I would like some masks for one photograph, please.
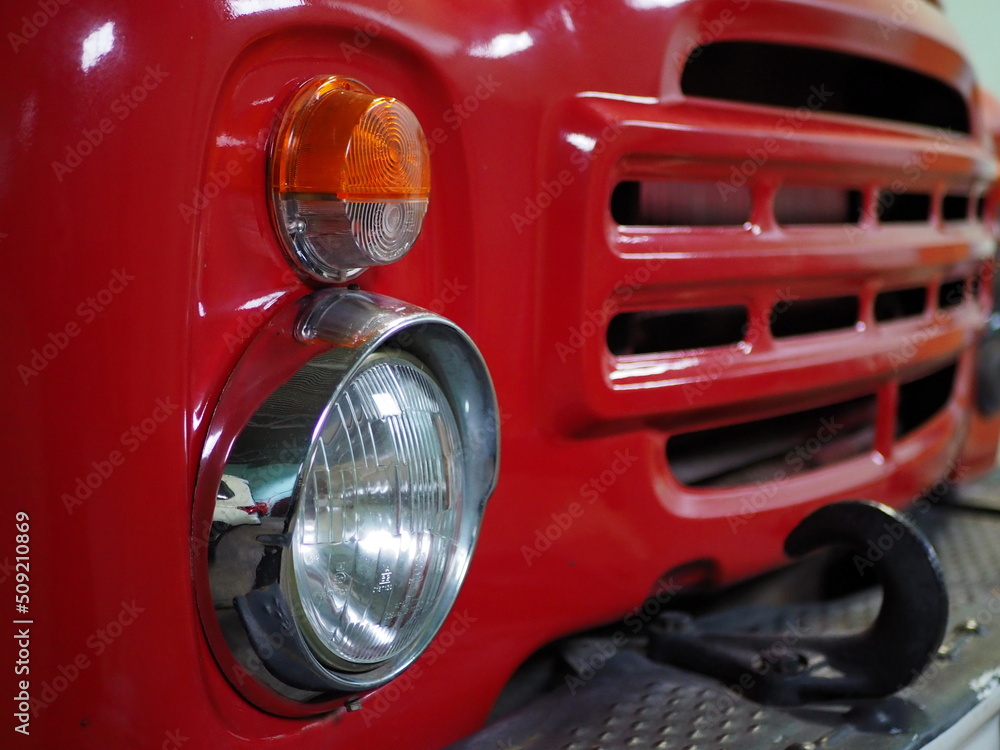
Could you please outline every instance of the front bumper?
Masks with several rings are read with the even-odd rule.
[[[571,668],[558,688],[454,746],[453,750],[493,750],[497,748],[565,748],[569,750],[681,748],[786,748],[792,750],[839,748],[1000,748],[1000,513],[952,506],[928,507],[914,514],[937,550],[947,578],[950,603],[948,633],[934,660],[911,684],[885,699],[826,702],[793,707],[764,706],[742,697],[718,680],[652,661],[645,656],[643,639],[634,637],[626,621],[596,637],[576,638],[561,650]],[[799,605],[741,607],[700,618],[701,627],[729,632],[765,632],[786,634],[790,638],[857,632],[875,617],[882,597],[878,588],[830,601]],[[995,508],[1000,499],[999,471],[965,491],[970,500],[992,494]]]

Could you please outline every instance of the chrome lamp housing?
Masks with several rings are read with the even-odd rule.
[[[455,324],[431,312],[379,295],[346,288],[316,292],[274,318],[251,344],[227,383],[209,429],[196,491],[194,538],[202,620],[214,653],[233,685],[252,701],[273,712],[294,715],[315,712],[332,701],[378,687],[404,671],[426,649],[450,612],[468,567],[488,499],[496,482],[499,456],[497,401],[487,367],[472,341]]]

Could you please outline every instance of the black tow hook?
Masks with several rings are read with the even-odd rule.
[[[826,700],[884,697],[907,685],[923,670],[942,643],[948,619],[948,599],[943,573],[935,551],[924,534],[908,520],[887,506],[868,501],[846,501],[825,506],[808,515],[788,536],[783,549],[793,559],[825,546],[841,545],[863,562],[858,568],[870,567],[884,591],[881,607],[874,622],[860,634],[812,637],[804,635],[712,632],[699,628],[698,621],[684,615],[666,614],[650,630],[650,657],[723,680],[730,685],[739,685],[748,697],[761,703],[786,706]]]

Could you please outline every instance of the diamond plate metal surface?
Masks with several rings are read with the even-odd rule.
[[[784,708],[759,705],[740,696],[739,685],[726,686],[713,679],[651,661],[642,652],[641,643],[620,636],[625,628],[608,636],[575,639],[563,650],[568,663],[576,666],[563,685],[452,747],[456,750],[506,750],[534,748],[549,750],[647,750],[810,750],[918,748],[932,740],[1000,688],[1000,514],[974,510],[932,508],[914,513],[914,520],[924,527],[938,552],[948,581],[951,608],[948,633],[937,657],[915,681],[889,698]],[[780,607],[746,607],[701,618],[698,622],[707,629],[806,635],[845,633],[863,629],[876,615],[882,598],[879,589],[869,589],[836,601]]]

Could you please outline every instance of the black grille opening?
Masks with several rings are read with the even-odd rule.
[[[966,195],[945,195],[942,201],[942,218],[946,221],[965,221],[968,217],[970,198]]]
[[[903,437],[929,421],[947,404],[951,396],[956,369],[954,363],[927,376],[900,386],[896,427],[896,437]]]
[[[963,278],[941,283],[938,293],[938,305],[940,309],[947,309],[956,307],[962,304],[965,298],[966,282]]]
[[[856,224],[860,220],[862,208],[862,195],[860,191],[839,188],[784,185],[777,191],[774,203],[774,212],[777,223],[785,225],[850,224]]]
[[[976,202],[976,216],[979,221],[985,221],[986,217],[986,196],[984,195],[978,198]]]
[[[613,220],[620,225],[636,225],[640,223],[638,219],[639,213],[639,183],[635,181],[627,181],[617,184],[611,195],[610,208]]]
[[[626,181],[618,184],[611,195],[610,208],[613,220],[620,225],[659,226],[741,226],[749,221],[752,201],[751,194],[746,186],[733,186],[723,182],[724,188],[713,182],[650,180],[646,181]]]
[[[931,198],[930,194],[905,192],[897,193],[889,191],[884,191],[879,194],[878,203],[878,212],[880,221],[884,223],[911,222],[925,222],[929,220],[931,208]]]
[[[667,440],[666,451],[668,463],[675,477],[684,485],[696,487],[724,487],[757,484],[764,490],[773,482],[865,453],[872,449],[875,431],[876,399],[871,395],[822,407],[750,422],[673,436]]]
[[[774,337],[779,338],[805,335],[854,327],[858,321],[859,301],[855,295],[838,297],[785,301],[777,303],[772,310],[771,319],[771,332]]]
[[[745,306],[734,305],[706,308],[622,313],[612,318],[607,331],[607,345],[612,354],[619,356],[637,354],[662,353],[730,345],[741,341],[748,324],[748,310]]]
[[[914,288],[882,292],[876,296],[874,310],[876,322],[886,322],[904,318],[920,316],[924,313],[927,303],[927,292],[924,287]]]
[[[967,105],[959,91],[940,80],[909,69],[872,59],[828,50],[760,42],[726,42],[709,43],[693,50],[686,63],[681,79],[681,91],[687,95],[732,101],[869,117],[969,133],[970,123]]]

